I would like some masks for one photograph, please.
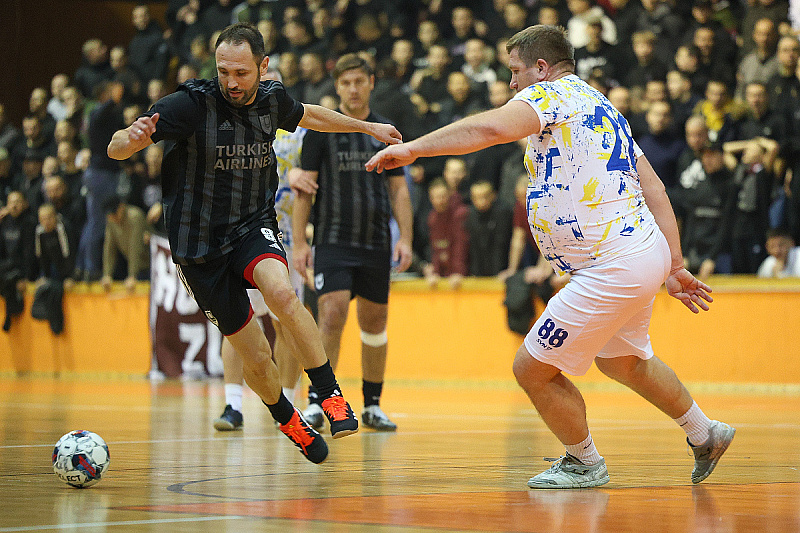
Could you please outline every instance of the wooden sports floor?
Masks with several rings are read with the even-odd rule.
[[[458,386],[451,383],[387,383],[382,406],[400,426],[395,435],[367,431],[328,443],[332,452],[324,465],[311,465],[274,426],[267,412],[251,392],[245,396],[243,431],[217,434],[210,423],[222,410],[224,399],[222,383],[81,378],[5,378],[0,378],[0,531],[315,532],[430,532],[459,531],[562,532],[800,532],[800,396],[795,388],[694,387],[695,397],[708,414],[736,426],[736,438],[710,478],[694,487],[689,478],[692,464],[681,429],[635,395],[612,386],[583,386],[594,437],[607,462],[612,482],[599,489],[536,491],[526,488],[528,478],[549,466],[542,458],[558,456],[563,450],[538,418],[522,392],[511,382]],[[101,435],[110,446],[111,469],[99,484],[87,489],[70,488],[55,477],[50,464],[53,445],[62,434],[75,429],[89,429]],[[361,404],[359,383],[344,381],[344,390],[358,412]]]

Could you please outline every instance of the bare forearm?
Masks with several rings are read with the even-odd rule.
[[[305,112],[298,125],[304,128],[322,132],[353,132],[370,133],[367,122],[353,118],[343,114],[318,105],[310,104],[303,104]]]
[[[671,269],[683,267],[683,259],[678,228],[675,215],[663,184],[646,158],[642,155],[637,162],[637,168],[640,178],[646,203],[653,215],[660,229],[666,238],[671,252]]]
[[[413,236],[413,219],[412,210],[409,192],[404,180],[404,176],[394,177],[393,180],[402,180],[402,182],[394,184],[390,188],[393,213],[398,225],[400,233],[400,238],[406,241],[410,246]]]
[[[108,156],[117,160],[126,160],[137,152],[152,144],[152,142],[149,137],[143,140],[134,143],[129,137],[128,128],[125,129],[117,131],[113,136],[108,146],[107,151]]]

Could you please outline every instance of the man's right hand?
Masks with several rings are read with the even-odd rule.
[[[313,267],[311,249],[308,243],[300,241],[294,244],[292,251],[292,262],[295,270],[305,281],[309,281],[307,270]]]
[[[128,127],[128,135],[131,143],[138,143],[151,137],[156,132],[156,124],[160,116],[158,113],[154,113],[151,117],[145,116],[137,118],[135,122]]]

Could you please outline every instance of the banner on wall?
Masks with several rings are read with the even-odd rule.
[[[176,265],[172,262],[168,240],[164,237],[153,235],[150,240],[151,262],[150,305],[150,327],[153,351],[152,357],[151,372],[159,371],[167,377],[180,377],[199,378],[207,375],[214,376],[223,376],[223,367],[220,352],[222,337],[220,332],[207,318],[181,282],[177,273]]]

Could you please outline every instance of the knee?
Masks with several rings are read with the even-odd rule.
[[[266,291],[261,291],[269,308],[279,319],[290,315],[298,309],[301,305],[294,291],[291,287],[276,287]]]
[[[633,357],[629,361],[627,357],[607,358],[596,357],[595,362],[598,369],[605,375],[610,378],[623,384],[630,383],[637,369],[638,358]]]
[[[342,331],[346,322],[348,313],[348,306],[343,307],[338,305],[320,305],[318,317],[319,325],[320,330],[324,333],[334,333]]]
[[[536,388],[536,382],[535,373],[533,365],[533,358],[523,344],[516,353],[512,368],[516,381],[524,390],[528,391]]]

